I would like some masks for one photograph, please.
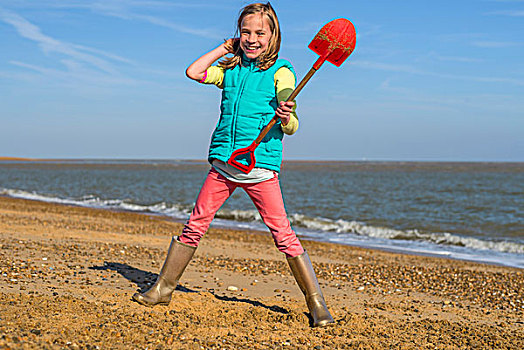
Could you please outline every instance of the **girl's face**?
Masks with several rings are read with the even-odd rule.
[[[244,17],[241,24],[240,39],[240,47],[248,58],[255,59],[259,57],[268,47],[272,34],[268,20],[263,14],[259,13],[251,14]]]

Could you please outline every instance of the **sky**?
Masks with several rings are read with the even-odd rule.
[[[352,21],[357,31],[356,50],[340,68],[326,62],[297,98],[300,127],[295,135],[285,137],[284,159],[291,160],[517,161],[524,162],[524,0],[358,1],[311,1],[273,0],[272,4],[278,14],[283,38],[279,57],[289,59],[301,79],[319,56],[306,47],[323,25],[333,19],[343,17]],[[0,0],[0,156],[47,158],[206,159],[211,134],[219,117],[220,90],[214,86],[201,85],[185,77],[185,68],[196,59],[235,34],[235,23],[240,10],[248,1],[80,0]]]

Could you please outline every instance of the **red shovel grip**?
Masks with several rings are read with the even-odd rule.
[[[257,143],[253,142],[250,146],[236,150],[232,154],[227,163],[236,168],[247,174],[254,168],[256,162],[254,154],[255,150],[258,145]],[[247,161],[247,164],[242,163],[241,161]]]

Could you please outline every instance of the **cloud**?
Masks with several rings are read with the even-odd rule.
[[[384,63],[360,60],[356,60],[351,63],[354,65],[364,68],[379,70],[394,72],[397,72],[413,74],[420,74],[425,75],[428,73],[409,65],[404,65]]]
[[[445,79],[460,80],[477,82],[510,84],[513,85],[524,86],[524,79],[519,79],[500,77],[467,76],[452,74],[446,74],[422,70],[410,65],[399,65],[376,62],[368,61],[354,60],[351,64],[362,68],[393,72],[397,72],[417,75],[430,76]],[[382,87],[387,87],[389,83],[387,80]]]
[[[483,33],[456,33],[452,34],[441,35],[438,37],[440,41],[447,42],[459,42],[465,45],[467,45],[484,48],[503,48],[523,46],[523,42],[510,41],[494,40],[492,35],[490,35]],[[485,40],[486,38],[491,39],[493,40]]]
[[[20,36],[35,42],[45,54],[56,53],[62,54],[73,59],[93,67],[99,70],[112,75],[118,75],[117,71],[111,63],[98,56],[103,56],[110,59],[122,62],[131,63],[131,61],[119,56],[96,49],[70,43],[62,41],[44,34],[39,27],[31,23],[24,18],[13,12],[6,10],[0,8],[0,20],[13,26]],[[97,54],[97,56],[89,53]]]
[[[99,85],[113,84],[136,85],[139,83],[135,80],[130,78],[99,73],[87,69],[76,61],[64,59],[60,61],[63,65],[67,67],[68,71],[44,67],[28,63],[17,61],[9,61],[10,64],[38,73],[46,77],[46,81],[48,81],[48,77],[52,77],[52,82],[65,82],[74,86],[79,86],[75,83],[78,81],[86,82],[90,84]],[[28,76],[22,76],[27,80]]]
[[[212,39],[224,39],[223,36],[217,34],[217,30],[207,29],[197,29],[178,24],[158,17],[148,15],[144,15],[134,14],[129,13],[127,14],[120,14],[117,16],[125,16],[122,18],[141,20],[147,22],[173,30],[179,32]]]
[[[500,11],[496,11],[485,13],[485,15],[505,16],[514,17],[524,17],[524,10],[504,10]]]
[[[163,10],[171,8],[224,8],[224,4],[220,3],[200,2],[201,3],[193,2],[158,1],[150,0],[141,1],[125,0],[102,0],[104,1],[96,0],[92,1],[84,0],[70,1],[66,2],[62,0],[49,0],[47,1],[39,1],[39,3],[49,7],[62,8],[79,8],[96,9],[111,8],[115,9],[134,8],[145,8],[150,9],[154,8]]]
[[[78,8],[91,9],[96,7],[105,8],[111,7],[114,8],[141,8],[166,10],[172,8],[224,8],[225,4],[223,2],[217,3],[210,3],[206,1],[198,3],[193,1],[189,2],[163,1],[153,0],[136,1],[132,0],[54,0],[41,0],[37,1],[31,0],[3,0],[4,6],[12,8]]]
[[[413,90],[411,89],[406,88],[392,85],[391,80],[392,79],[388,78],[379,85],[379,90],[389,91],[407,96],[411,96],[413,94]]]
[[[105,51],[81,45],[76,45],[76,43],[73,47],[80,50],[94,53],[108,58],[113,60],[132,65],[136,65],[136,62],[135,62],[131,60]]]
[[[441,34],[436,37],[441,41],[446,42],[464,42],[470,40],[478,40],[483,38],[487,38],[485,33],[477,32],[470,32],[468,33],[455,33]]]
[[[42,67],[17,61],[10,61],[11,64],[14,65],[25,68],[41,73],[46,74],[56,70],[54,70],[51,69]]]
[[[454,62],[469,63],[476,63],[483,62],[483,60],[481,59],[468,57],[448,56],[435,56],[437,60],[444,61]]]
[[[514,94],[474,93],[450,94],[445,91],[442,93],[437,93],[425,94],[420,88],[409,88],[396,84],[392,78],[388,78],[379,85],[379,90],[395,93],[394,98],[392,102],[405,106],[409,110],[450,111],[455,111],[462,108],[477,109],[485,111],[490,110],[496,110],[497,112],[520,113],[524,105],[522,100],[518,94]]]
[[[471,45],[476,47],[483,48],[504,48],[521,46],[522,44],[523,43],[516,42],[512,42],[492,41],[473,41],[475,42],[471,42]]]
[[[160,17],[143,13],[152,9],[161,10],[166,10],[170,8],[203,8],[208,9],[211,7],[222,8],[224,7],[216,4],[202,3],[180,2],[148,1],[131,1],[109,0],[103,1],[94,1],[58,2],[54,1],[43,3],[49,7],[67,9],[85,9],[101,15],[119,18],[126,20],[135,20],[142,21],[173,30],[177,32],[213,39],[223,39],[223,36],[217,34],[217,30],[213,28],[199,28],[191,27],[174,22],[166,20]]]
[[[96,48],[62,40],[58,38],[47,35],[43,29],[10,9],[6,9],[0,6],[0,23],[5,23],[13,27],[20,37],[34,42],[45,55],[54,61],[49,64],[44,64],[39,61],[30,62],[26,59],[20,58],[10,61],[9,64],[23,69],[27,71],[0,72],[0,77],[14,80],[39,81],[43,76],[46,80],[46,84],[54,82],[61,85],[74,86],[80,82],[90,86],[123,85],[135,86],[139,84],[142,86],[155,83],[148,78],[144,79],[138,77],[157,75],[165,78],[176,74],[171,71],[164,71],[145,67],[140,63],[122,56]],[[168,22],[162,22],[156,18],[143,15],[136,15],[138,19],[151,22],[185,32],[205,36],[205,31],[193,31],[189,28],[177,27],[173,24]],[[127,68],[121,64],[132,66],[132,74],[136,73],[136,77],[123,75],[120,70]],[[79,2],[78,6],[86,7],[84,2]],[[135,3],[145,4],[148,2],[140,1]],[[76,3],[69,3],[70,6],[76,6]],[[45,3],[45,7],[49,9],[49,4]],[[22,1],[20,5],[27,6]],[[164,4],[158,1],[158,6]],[[40,2],[39,7],[44,5]]]

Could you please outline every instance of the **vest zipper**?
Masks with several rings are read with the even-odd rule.
[[[234,105],[233,120],[231,128],[232,128],[231,133],[232,141],[230,149],[229,156],[230,156],[235,149],[234,150],[234,146],[236,143],[236,128],[238,112],[238,106],[244,90],[244,86],[247,79],[248,74],[250,73],[251,69],[247,67],[248,71],[242,78],[239,90],[239,93],[235,102]],[[242,70],[243,66],[242,66],[240,70]]]

